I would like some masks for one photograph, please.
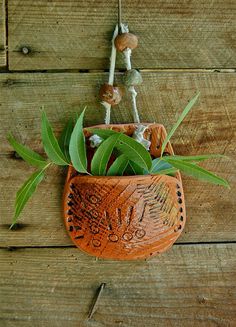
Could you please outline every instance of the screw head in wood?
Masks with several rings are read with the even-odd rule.
[[[138,45],[138,37],[135,35],[131,33],[124,33],[120,34],[116,37],[114,42],[116,47],[117,51],[122,52],[128,48],[132,50],[136,48]]]
[[[30,52],[29,48],[28,48],[25,46],[21,48],[21,52],[26,55]]]

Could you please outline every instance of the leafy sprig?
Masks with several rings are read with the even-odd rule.
[[[50,160],[55,164],[64,166],[65,165],[69,164],[67,161],[65,154],[64,154],[59,145],[58,141],[55,136],[53,132],[53,130],[49,122],[45,112],[42,112],[42,128],[41,133],[44,149]]]
[[[33,166],[39,169],[30,176],[17,193],[15,203],[15,213],[11,227],[17,222],[19,216],[27,202],[33,194],[45,175],[47,168],[54,164],[61,166],[66,166],[72,164],[79,173],[92,175],[107,176],[137,175],[156,174],[175,176],[179,170],[188,175],[212,183],[229,187],[229,183],[224,179],[203,168],[198,166],[198,163],[208,159],[225,157],[221,155],[215,154],[191,156],[163,155],[170,139],[197,100],[200,94],[197,94],[187,105],[174,126],[166,137],[162,145],[161,154],[160,158],[153,159],[148,151],[144,146],[125,134],[108,129],[86,128],[91,133],[97,135],[103,139],[103,141],[96,150],[91,161],[91,172],[88,171],[86,140],[84,134],[83,126],[84,110],[77,119],[75,126],[73,126],[73,120],[69,120],[58,141],[54,133],[52,127],[49,122],[45,112],[42,113],[42,141],[47,159],[16,141],[11,134],[8,137],[8,141],[18,154],[28,163]]]
[[[87,163],[86,146],[85,139],[83,131],[83,121],[85,109],[84,109],[80,116],[78,118],[74,128],[72,132],[69,144],[69,154],[73,165],[76,170],[81,173],[87,173]]]
[[[173,135],[179,126],[187,115],[194,105],[198,99],[200,94],[200,91],[197,95],[192,98],[184,109],[183,111],[179,117],[177,121],[174,125],[162,144],[161,155],[162,156],[165,150],[166,146]]]
[[[22,159],[24,159],[26,162],[35,167],[42,169],[47,165],[47,161],[40,155],[27,147],[17,142],[11,134],[9,134],[8,139],[8,141]]]

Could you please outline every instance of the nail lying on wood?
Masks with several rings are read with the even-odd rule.
[[[98,303],[101,296],[102,292],[104,289],[106,285],[105,283],[102,283],[99,288],[96,295],[93,303],[90,310],[88,317],[88,319],[91,319],[95,312],[98,306]]]

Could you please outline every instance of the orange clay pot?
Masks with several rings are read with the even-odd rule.
[[[123,176],[95,176],[79,175],[71,166],[68,171],[63,200],[63,205],[65,224],[71,238],[77,247],[91,255],[102,258],[123,260],[144,259],[165,251],[172,246],[183,230],[186,219],[185,204],[181,178],[178,172],[175,177],[163,175]],[[158,124],[148,124],[145,137],[151,140],[150,154],[154,157],[159,157],[162,143],[166,135],[164,127]],[[128,135],[132,135],[135,129],[136,124],[128,124],[124,125],[100,125],[95,127],[108,128],[118,131],[124,132]],[[172,146],[168,143],[167,150],[169,154],[173,154]],[[85,130],[85,135],[87,138],[91,135]]]

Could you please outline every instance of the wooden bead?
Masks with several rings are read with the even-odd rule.
[[[123,92],[118,86],[114,86],[110,85],[107,83],[106,83],[102,85],[100,89],[99,94],[101,100],[106,102],[113,106],[119,104],[122,98]]]
[[[138,40],[137,36],[131,33],[122,33],[117,36],[114,42],[117,50],[120,52],[122,52],[128,48],[132,50],[136,48],[138,45]]]

